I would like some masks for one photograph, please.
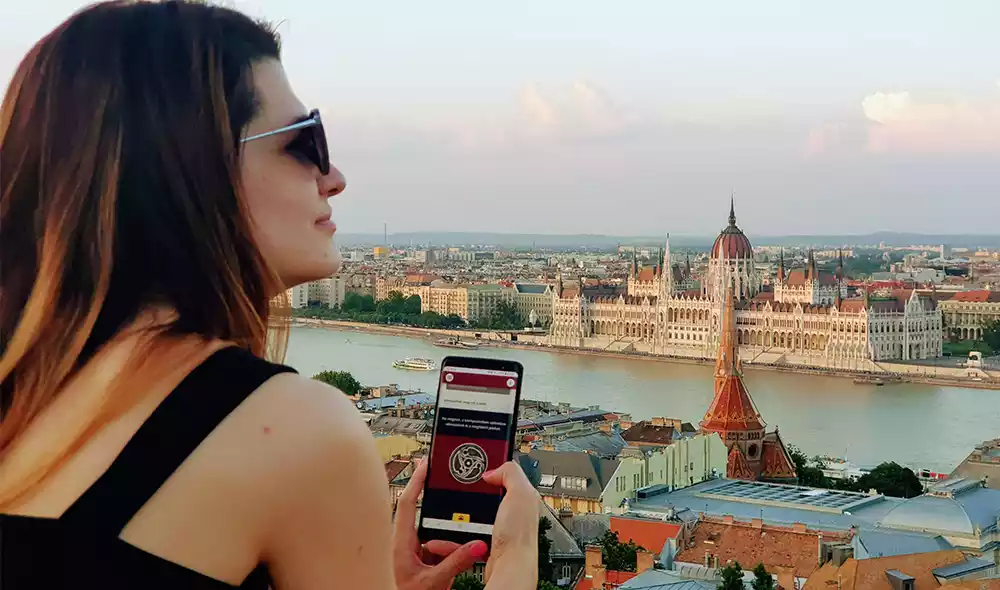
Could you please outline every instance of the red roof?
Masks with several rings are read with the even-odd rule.
[[[761,478],[770,480],[781,479],[795,480],[797,476],[794,463],[777,431],[766,434],[762,444],[761,459]]]
[[[749,465],[739,446],[734,444],[730,449],[727,459],[727,467],[726,476],[731,479],[738,479],[752,481],[757,479],[756,474]]]
[[[711,255],[713,259],[723,258],[727,259],[736,258],[747,258],[752,257],[753,253],[752,245],[744,233],[735,226],[731,226],[726,228],[717,238],[714,243],[712,248]]]
[[[707,552],[722,565],[731,560],[746,564],[763,563],[770,572],[777,567],[794,567],[796,577],[807,577],[819,568],[820,558],[820,541],[846,542],[850,540],[850,534],[841,532],[811,530],[800,524],[791,527],[766,525],[759,520],[748,522],[735,521],[730,517],[717,518],[702,518],[695,527],[691,539],[693,546],[685,547],[675,558],[676,562],[703,564]]]
[[[610,520],[610,529],[617,533],[620,541],[626,544],[631,540],[644,549],[656,555],[661,552],[668,539],[676,539],[681,530],[681,525],[655,520],[648,520],[624,517],[612,516]]]
[[[703,431],[718,432],[763,430],[765,425],[751,398],[740,374],[733,374],[725,377],[721,387],[717,388],[713,401],[700,424]]]
[[[731,208],[729,216],[729,224],[722,231],[716,239],[711,250],[711,255],[712,259],[749,258],[753,256],[753,251],[751,243],[744,233],[737,227],[733,204],[731,203]]]
[[[653,281],[656,277],[656,267],[647,266],[642,268],[638,273],[637,280],[643,282],[648,282]]]
[[[1000,292],[996,291],[980,290],[975,291],[967,291],[955,293],[953,297],[949,300],[959,302],[1000,302]]]
[[[720,343],[715,376],[715,396],[700,425],[703,431],[718,432],[722,435],[723,441],[727,440],[725,433],[732,431],[762,431],[765,425],[751,398],[740,373],[736,335],[735,312],[735,295],[731,284],[728,294],[722,328],[722,339]]]

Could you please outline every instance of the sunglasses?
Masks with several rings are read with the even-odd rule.
[[[309,161],[316,166],[323,175],[329,174],[330,168],[330,160],[325,131],[318,110],[313,109],[306,118],[287,126],[247,137],[242,139],[241,144],[254,140],[292,131],[301,131],[286,147],[286,150]]]

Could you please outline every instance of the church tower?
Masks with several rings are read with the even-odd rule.
[[[735,284],[729,283],[722,319],[721,337],[714,379],[714,399],[699,425],[702,432],[719,434],[728,449],[726,477],[733,479],[796,482],[794,463],[777,430],[765,433],[766,424],[756,407],[743,380],[742,369],[738,354],[738,340],[736,328]]]
[[[752,400],[743,380],[738,354],[738,343],[736,338],[735,309],[735,286],[730,282],[722,319],[721,337],[714,379],[715,396],[700,425],[702,432],[717,432],[730,450],[726,477],[755,480],[760,472],[761,450],[766,425]]]

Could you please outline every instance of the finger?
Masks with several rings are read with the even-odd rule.
[[[430,540],[424,544],[424,549],[429,553],[443,557],[446,557],[461,547],[461,545],[455,542],[440,540]]]
[[[415,469],[407,485],[399,498],[397,505],[394,525],[395,537],[399,543],[403,543],[405,548],[412,551],[416,550],[419,546],[415,528],[417,499],[422,491],[427,469],[425,460],[421,460]]]
[[[441,587],[450,586],[449,581],[461,573],[468,570],[476,563],[485,559],[488,549],[487,545],[482,541],[473,541],[458,548],[442,561],[427,572],[429,582],[428,587]]]
[[[482,479],[492,485],[501,486],[505,488],[508,493],[513,492],[520,494],[537,493],[518,464],[510,460],[497,469],[483,473]]]

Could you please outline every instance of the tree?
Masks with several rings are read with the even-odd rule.
[[[473,574],[464,573],[457,576],[454,580],[452,586],[452,590],[483,590],[485,586],[482,581],[478,580]]]
[[[732,562],[720,570],[721,577],[721,581],[716,590],[744,590],[743,577],[743,570],[738,562]]]
[[[411,315],[419,315],[421,312],[421,299],[419,295],[412,295],[406,299],[403,308],[404,313]]]
[[[537,587],[537,590],[561,590],[560,587],[547,580],[543,580],[539,579]]]
[[[636,571],[637,559],[637,551],[644,548],[638,545],[631,540],[627,543],[620,543],[617,532],[608,529],[602,536],[599,541],[602,548],[602,554],[603,562],[607,570],[612,571]]]
[[[807,457],[802,451],[793,445],[789,445],[788,450],[795,466],[799,484],[812,487],[828,488],[832,487],[830,480],[825,476],[820,468],[816,466],[810,465]]]
[[[485,329],[502,330],[516,330],[525,327],[526,323],[515,306],[512,302],[501,300],[496,305],[490,314],[486,317],[480,319],[479,326]]]
[[[984,323],[983,327],[982,338],[992,351],[1000,351],[1000,318],[992,321]]]
[[[859,478],[852,487],[857,491],[864,492],[874,488],[878,493],[888,496],[907,498],[918,496],[923,493],[923,487],[916,475],[911,469],[901,466],[894,462],[884,462]]]
[[[775,586],[774,580],[770,573],[768,573],[765,567],[762,563],[758,563],[758,564],[753,571],[755,578],[752,585],[753,590],[774,590]]]
[[[344,371],[331,371],[327,370],[316,374],[311,378],[326,383],[337,388],[347,395],[357,395],[362,388],[361,384],[350,372]]]
[[[553,524],[546,516],[539,517],[538,530],[538,580],[543,581],[551,580],[552,576],[552,566],[550,554],[551,550],[551,541],[546,534],[551,528]]]

